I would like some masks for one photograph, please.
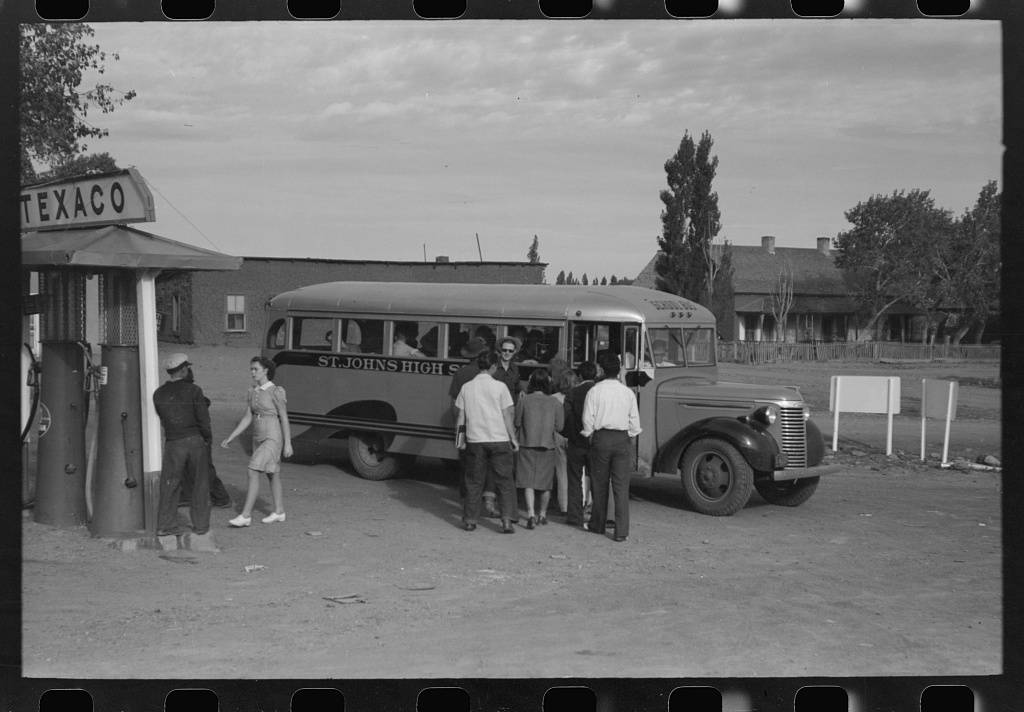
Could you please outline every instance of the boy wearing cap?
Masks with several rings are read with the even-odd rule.
[[[170,379],[154,391],[153,398],[154,405],[163,427],[165,439],[161,472],[159,505],[157,521],[157,535],[183,534],[177,522],[177,510],[180,490],[186,471],[190,476],[192,486],[190,512],[193,530],[197,534],[205,534],[209,529],[210,514],[209,465],[208,453],[212,435],[207,401],[201,388],[188,380],[187,375],[191,365],[185,353],[174,353],[163,362]]]

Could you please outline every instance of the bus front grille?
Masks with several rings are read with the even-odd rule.
[[[805,467],[807,463],[806,440],[806,431],[803,408],[780,408],[779,424],[781,431],[781,448],[787,457],[787,467]]]

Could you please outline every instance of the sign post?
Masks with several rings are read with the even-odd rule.
[[[946,466],[948,462],[948,450],[951,420],[955,419],[958,395],[958,382],[932,379],[922,379],[921,432],[921,460],[925,461],[926,447],[926,418],[945,418],[945,423],[942,460],[941,465]]]

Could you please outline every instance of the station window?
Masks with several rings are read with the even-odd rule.
[[[246,331],[245,304],[245,297],[242,295],[227,295],[226,300],[226,313],[227,311],[226,325],[228,331]]]

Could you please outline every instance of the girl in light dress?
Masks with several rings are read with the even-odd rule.
[[[253,427],[253,452],[248,464],[248,489],[242,512],[228,523],[235,527],[251,526],[252,513],[259,491],[261,473],[265,474],[270,482],[274,506],[274,510],[260,521],[265,523],[284,522],[286,518],[283,506],[280,476],[280,460],[291,456],[293,452],[290,440],[290,426],[287,413],[285,389],[271,382],[276,368],[274,361],[258,356],[250,360],[250,373],[254,384],[247,394],[247,409],[232,433],[222,441],[221,446],[228,449],[230,442],[252,425]]]

